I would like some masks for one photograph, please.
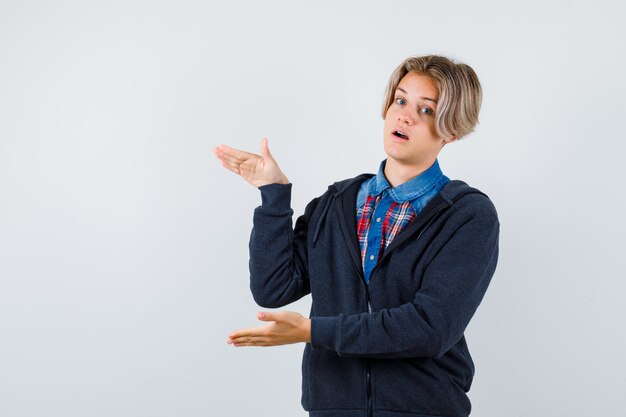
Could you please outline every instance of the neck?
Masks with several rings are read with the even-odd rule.
[[[422,163],[418,165],[409,165],[403,164],[392,158],[387,158],[384,170],[384,174],[387,180],[392,187],[396,187],[418,176],[432,166],[436,158]]]

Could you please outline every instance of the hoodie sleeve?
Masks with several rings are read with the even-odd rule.
[[[454,233],[431,262],[424,273],[421,289],[416,292],[413,302],[371,313],[354,314],[331,317],[313,317],[311,325],[312,348],[332,350],[343,356],[357,356],[381,358],[422,357],[440,357],[456,344],[463,335],[465,329],[483,298],[496,267],[498,251],[499,223],[494,208],[492,213],[483,213],[464,222]]]
[[[303,215],[298,218],[294,229],[292,225],[293,211],[290,206],[292,184],[269,184],[258,188],[261,192],[262,204],[254,210],[253,225],[249,245],[250,258],[249,262],[250,278],[250,287],[254,299],[259,306],[266,308],[278,308],[293,302],[310,293],[309,277],[307,267],[307,233],[309,220],[320,198],[315,199],[308,204]]]

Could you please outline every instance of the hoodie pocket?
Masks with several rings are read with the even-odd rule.
[[[311,349],[311,354],[307,364],[308,382],[303,382],[303,390],[308,383],[308,405],[310,410],[335,409],[364,409],[367,404],[366,399],[364,361],[359,358],[351,358],[341,357],[332,351],[320,349]],[[303,374],[304,372],[305,361],[303,361]]]
[[[447,373],[438,366],[429,358],[405,358],[401,359],[377,360],[372,362],[372,368],[375,379],[375,408],[410,413],[418,413],[430,415],[468,415],[470,407],[469,400],[463,392],[452,382]]]

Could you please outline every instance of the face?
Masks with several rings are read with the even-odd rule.
[[[435,115],[439,95],[438,90],[434,82],[430,77],[411,71],[404,76],[397,87],[393,102],[387,111],[384,123],[384,148],[389,162],[420,170],[425,170],[433,163],[444,144],[444,139],[437,135],[435,128]]]

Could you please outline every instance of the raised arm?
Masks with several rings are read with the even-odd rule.
[[[311,202],[307,207],[304,214],[298,218],[294,230],[292,222],[293,211],[291,207],[291,185],[270,153],[266,138],[261,143],[261,155],[239,150],[223,145],[214,148],[214,152],[224,167],[240,176],[246,181],[260,190],[262,203],[254,212],[252,233],[250,239],[250,286],[254,299],[260,306],[272,308],[280,307],[295,301],[311,291],[308,280],[306,243],[309,219],[316,205],[317,199]]]
[[[308,264],[307,238],[310,219],[320,199],[315,199],[308,204],[303,215],[298,218],[294,229],[292,222],[293,211],[290,206],[291,196],[291,184],[270,184],[260,188],[261,192],[262,204],[254,210],[253,225],[249,243],[250,257],[249,263],[250,275],[250,287],[256,303],[263,307],[274,308],[281,307],[297,300],[310,292]]]

